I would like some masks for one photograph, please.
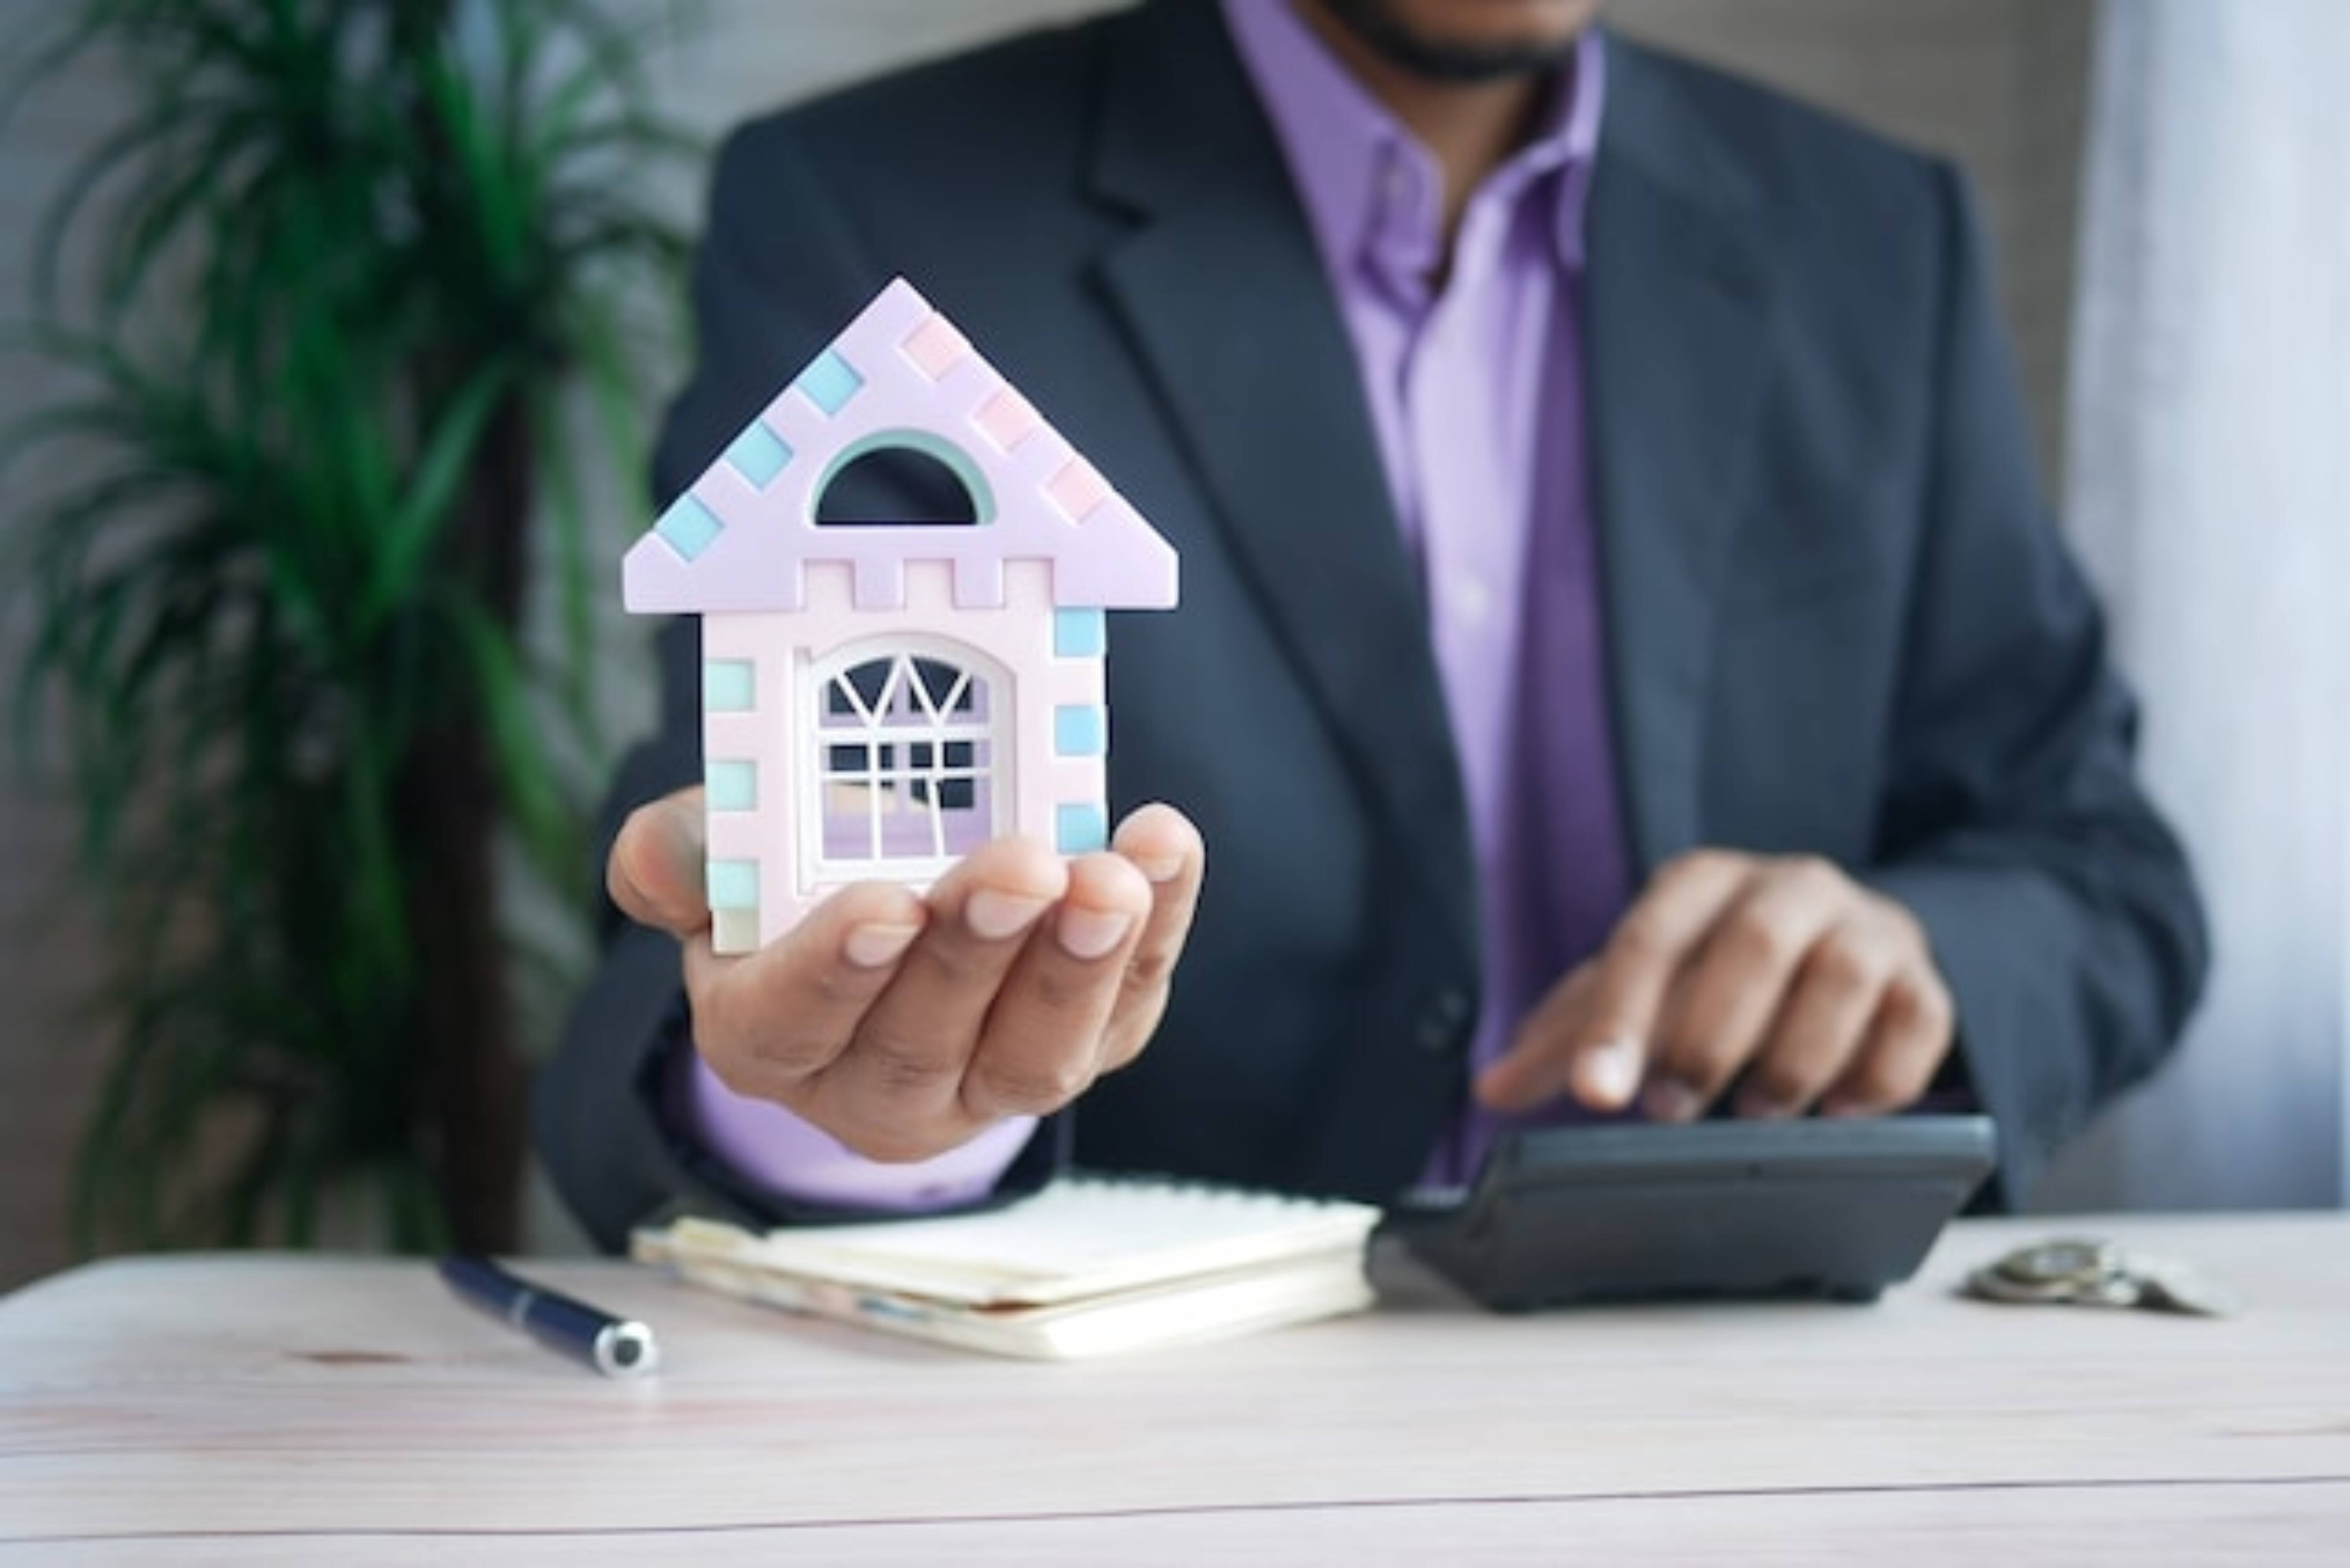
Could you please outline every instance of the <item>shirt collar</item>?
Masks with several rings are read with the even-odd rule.
[[[1424,275],[1433,266],[1440,242],[1440,178],[1432,156],[1330,53],[1286,0],[1221,0],[1225,22],[1286,156],[1326,266],[1337,270],[1367,265],[1377,271]],[[1600,28],[1584,30],[1535,135],[1490,176],[1483,189],[1512,202],[1547,198],[1554,252],[1562,267],[1579,271],[1585,258],[1585,211],[1605,99],[1605,47]]]

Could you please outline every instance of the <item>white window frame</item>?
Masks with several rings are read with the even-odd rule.
[[[945,815],[937,785],[962,777],[985,786],[987,838],[1001,836],[1014,795],[1013,681],[1003,666],[969,643],[934,634],[903,633],[859,639],[804,665],[798,699],[804,738],[798,798],[802,857],[809,887],[834,886],[871,879],[927,883],[944,874],[960,857],[944,849]],[[829,747],[838,744],[862,745],[868,753],[864,778],[931,783],[930,815],[934,854],[925,857],[838,857],[827,853],[825,841],[827,787],[846,780],[830,769]],[[943,664],[957,670],[956,692],[968,681],[980,684],[985,694],[985,719],[959,722],[951,716],[952,692],[941,713],[917,682],[914,689],[931,722],[917,726],[888,726],[879,721],[902,681],[910,680],[915,660]],[[825,725],[827,691],[854,670],[885,659],[892,663],[873,713],[855,728]],[[879,767],[878,746],[931,745],[932,765],[918,771],[904,762],[886,771]],[[879,847],[889,792],[869,788],[868,846]],[[974,742],[973,766],[948,769],[942,762],[949,742]],[[853,696],[862,714],[863,700]]]

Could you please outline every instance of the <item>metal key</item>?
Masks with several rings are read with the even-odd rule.
[[[2220,1317],[2238,1310],[2233,1294],[2180,1263],[2130,1254],[2106,1241],[2068,1238],[2029,1244],[1970,1272],[1964,1283],[1966,1293],[1984,1300],[2022,1304],[2071,1304],[2156,1310]]]
[[[2141,1290],[2137,1306],[2197,1316],[2227,1317],[2241,1312],[2242,1303],[2235,1292],[2182,1262],[2136,1256],[2128,1261]]]

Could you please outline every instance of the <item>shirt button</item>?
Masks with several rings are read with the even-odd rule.
[[[1466,1028],[1471,1013],[1471,1002],[1466,992],[1455,986],[1438,991],[1422,1010],[1418,1021],[1417,1036],[1419,1045],[1430,1054],[1449,1054],[1457,1053],[1466,1043]]]
[[[1474,628],[1483,625],[1492,608],[1492,596],[1482,581],[1471,574],[1458,574],[1452,580],[1450,594],[1454,617],[1466,628]]]

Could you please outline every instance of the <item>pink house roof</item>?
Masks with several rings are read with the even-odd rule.
[[[803,608],[802,566],[815,561],[850,563],[857,606],[879,610],[903,605],[903,564],[918,559],[951,561],[956,604],[966,608],[1001,605],[1005,560],[1052,561],[1055,603],[1061,607],[1169,608],[1177,601],[1177,557],[1171,546],[902,278],[893,282],[758,415],[626,555],[623,599],[630,611],[661,613],[757,612]],[[858,456],[891,446],[919,449],[946,462],[971,491],[979,523],[863,526],[816,524],[816,504],[827,480]]]

